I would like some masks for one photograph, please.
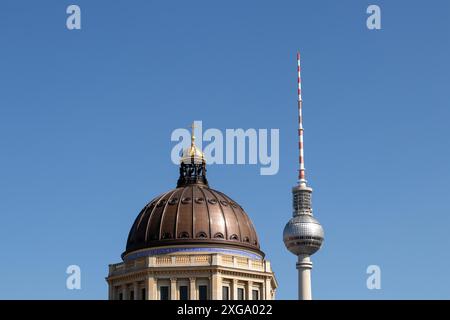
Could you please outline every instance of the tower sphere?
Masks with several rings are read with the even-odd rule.
[[[321,248],[324,238],[324,232],[320,223],[312,216],[308,214],[301,214],[295,216],[289,220],[284,229],[283,234],[283,240],[286,247],[290,252],[296,255],[312,255]]]

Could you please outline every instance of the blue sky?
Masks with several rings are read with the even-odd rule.
[[[313,296],[318,299],[357,299],[450,298],[450,203],[450,129],[449,78],[450,34],[448,1],[287,1],[164,1],[2,1],[0,13],[0,252],[0,298],[43,299],[107,299],[107,264],[120,261],[130,227],[141,208],[153,197],[175,186],[179,169],[170,160],[172,130],[188,126],[192,120],[202,120],[204,128],[280,128],[280,170],[275,176],[261,176],[256,165],[209,165],[208,176],[211,186],[224,192],[243,206],[255,223],[264,252],[271,261],[279,282],[278,299],[296,299],[295,257],[283,248],[282,229],[291,215],[291,188],[296,182],[296,51],[301,50],[307,178],[314,189],[313,199],[314,213],[326,230],[325,246],[313,258]],[[381,6],[382,30],[372,32],[366,28],[366,7],[372,3]],[[66,7],[74,2],[82,9],[82,30],[66,30]],[[82,271],[82,289],[69,291],[65,286],[67,265],[78,264]],[[382,290],[366,289],[366,268],[373,263],[381,267]]]

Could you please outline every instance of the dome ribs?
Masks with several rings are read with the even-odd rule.
[[[205,192],[204,192],[202,187],[200,187],[198,188],[202,195],[204,200],[205,208],[206,208],[208,225],[209,238],[213,238],[214,236],[213,232],[212,231],[211,222],[211,218],[207,201],[207,198]]]
[[[205,238],[205,233],[207,238],[211,238],[211,234],[210,230],[208,209],[206,208],[205,201],[206,203],[203,193],[198,186],[193,186],[193,195],[192,200],[193,209],[195,213],[193,216],[193,238]]]
[[[192,214],[193,216],[192,207],[192,192],[191,187],[185,187],[182,192],[178,206],[176,228],[176,239],[185,238],[186,236],[180,237],[181,234],[188,234],[187,239],[192,237],[192,223],[193,219]]]
[[[169,239],[176,239],[176,217],[179,199],[179,195],[182,191],[179,189],[174,189],[171,193],[166,202],[163,213],[161,218],[160,229],[160,238]]]
[[[142,215],[142,217],[136,229],[134,238],[137,239],[138,242],[142,242],[146,243],[147,241],[147,228],[152,210],[153,210],[155,205],[156,199],[155,202],[149,203],[146,207]]]
[[[134,242],[138,239],[135,239],[137,235],[137,233],[136,231],[138,228],[143,216],[145,215],[145,211],[147,208],[147,206],[143,208],[135,220],[131,229],[128,235],[127,240],[127,244],[135,243]]]
[[[207,208],[208,208],[210,223],[211,236],[214,237],[219,234],[223,234],[223,240],[228,238],[227,226],[225,216],[223,212],[218,205],[218,200],[214,195],[209,188],[203,188],[202,190],[205,195],[206,203]],[[210,202],[215,199],[215,202]]]
[[[240,223],[239,224],[241,235],[240,241],[243,242],[251,243],[253,244],[255,239],[255,235],[252,233],[252,229],[254,231],[253,225],[249,225],[251,224],[251,222],[247,214],[245,214],[241,207],[233,200],[226,195],[219,191],[215,191],[217,192],[223,197],[227,199],[230,204],[230,208],[234,213],[238,219],[238,221],[244,221],[244,224]],[[238,215],[240,218],[237,217]]]
[[[242,241],[242,236],[240,228],[240,224],[238,219],[235,213],[230,209],[231,207],[226,197],[223,197],[217,190],[212,190],[214,195],[218,201],[218,204],[224,214],[226,222],[228,234],[227,240],[235,240]],[[239,239],[233,239],[236,235]]]
[[[150,214],[149,213],[149,218],[147,223],[145,235],[145,242],[148,243],[152,241],[158,240],[160,237],[159,230],[159,226],[161,221],[161,217],[165,203],[163,204],[162,202],[170,191],[162,195],[159,199],[154,202],[154,206]]]

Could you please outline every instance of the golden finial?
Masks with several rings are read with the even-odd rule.
[[[195,121],[193,121],[191,125],[191,146],[194,147],[195,145],[195,137],[194,133],[195,133],[194,131],[196,126],[195,125]]]
[[[204,155],[200,148],[199,150],[195,144],[195,130],[196,126],[194,121],[191,125],[191,144],[189,148],[184,149],[181,160],[183,162],[191,162],[191,158],[194,157],[194,158],[204,160]]]

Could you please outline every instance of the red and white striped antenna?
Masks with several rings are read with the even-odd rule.
[[[304,158],[303,130],[302,117],[302,101],[301,78],[300,55],[297,51],[297,60],[298,82],[298,122],[299,154],[299,170],[298,181],[300,185],[306,185],[305,173]]]

